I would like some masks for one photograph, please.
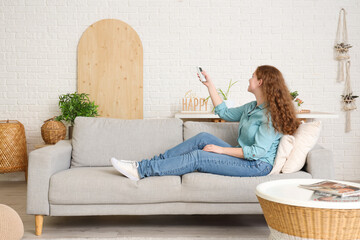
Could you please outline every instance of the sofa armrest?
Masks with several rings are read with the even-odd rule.
[[[305,170],[311,174],[313,178],[320,179],[334,179],[334,168],[333,155],[331,150],[326,149],[319,145],[317,145],[308,153],[306,161]]]
[[[71,141],[67,140],[62,140],[64,141],[60,141],[55,145],[46,147],[32,151],[29,155],[28,175],[27,194],[27,214],[45,215],[49,215],[49,201],[48,197],[49,193],[49,182],[52,175],[62,170],[69,169],[71,161],[71,157],[72,149]]]

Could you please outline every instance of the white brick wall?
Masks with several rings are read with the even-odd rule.
[[[202,65],[213,78],[217,87],[225,88],[230,79],[241,81],[232,89],[231,98],[239,105],[255,99],[246,91],[249,77],[258,65],[267,64],[274,65],[282,71],[291,90],[298,90],[301,98],[305,101],[304,107],[317,111],[337,112],[340,118],[324,120],[324,127],[320,140],[321,144],[333,151],[336,164],[336,179],[360,180],[360,120],[359,111],[352,112],[352,124],[353,130],[349,133],[344,133],[345,114],[340,110],[340,97],[344,85],[335,81],[337,63],[333,58],[333,47],[335,39],[339,10],[343,7],[348,11],[347,20],[350,43],[354,46],[350,51],[352,62],[351,74],[354,93],[360,96],[360,2],[356,0],[209,0],[98,0],[1,0],[0,5],[0,119],[17,119],[25,125],[29,152],[34,149],[34,145],[42,143],[40,128],[44,120],[59,114],[57,103],[60,94],[76,91],[76,54],[79,38],[87,27],[96,21],[107,18],[119,19],[128,23],[137,31],[142,41],[144,50],[144,118],[171,117],[181,108],[181,99],[185,92],[191,89],[200,97],[208,97],[207,89],[198,82],[194,66]],[[0,174],[0,180],[12,180],[23,179],[23,174]]]

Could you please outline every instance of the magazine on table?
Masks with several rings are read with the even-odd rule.
[[[353,186],[336,182],[330,181],[322,181],[317,183],[306,185],[299,185],[299,187],[303,188],[320,192],[327,193],[338,196],[343,197],[355,196],[359,196],[360,194],[360,188],[358,187]]]
[[[310,199],[316,201],[335,202],[360,202],[360,195],[356,196],[341,197],[339,196],[328,193],[323,192],[315,191]]]

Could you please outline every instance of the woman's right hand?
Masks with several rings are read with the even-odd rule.
[[[206,72],[206,71],[203,70],[202,73],[204,76],[206,80],[205,82],[202,82],[200,78],[199,74],[197,74],[198,77],[200,82],[204,84],[204,85],[208,87],[213,84],[213,83],[210,77]]]
[[[223,101],[219,95],[216,88],[213,83],[209,75],[204,71],[202,71],[202,73],[204,76],[206,80],[205,82],[202,82],[205,86],[207,86],[210,96],[212,102],[214,107],[215,107],[223,102]],[[198,73],[199,80],[201,83],[200,77]]]

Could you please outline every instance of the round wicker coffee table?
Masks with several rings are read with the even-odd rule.
[[[360,239],[360,202],[328,202],[311,200],[314,191],[297,187],[301,184],[312,184],[325,180],[319,179],[285,179],[266,182],[258,185],[256,189],[256,193],[271,233],[268,240],[281,240],[320,239],[335,240]],[[341,181],[334,181],[360,187],[360,184]]]

